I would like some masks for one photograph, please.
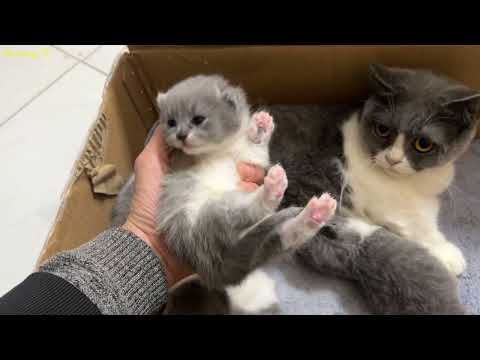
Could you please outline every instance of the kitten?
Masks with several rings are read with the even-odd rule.
[[[289,185],[281,206],[294,206],[313,194],[326,191],[340,199],[338,213],[328,226],[323,227],[314,239],[298,251],[299,259],[318,270],[357,280],[375,313],[459,313],[463,311],[459,303],[455,277],[465,270],[465,261],[459,249],[446,240],[438,228],[439,195],[447,189],[454,176],[453,162],[465,151],[473,138],[478,122],[480,94],[465,86],[425,70],[399,69],[377,65],[370,68],[370,79],[374,92],[363,105],[324,108],[317,106],[271,106],[266,109],[275,117],[277,126],[270,146],[271,160],[281,162],[289,174]]]
[[[156,126],[160,127],[167,143],[174,150],[171,160],[171,172],[164,177],[157,217],[158,232],[165,235],[168,246],[198,273],[208,289],[221,290],[228,286],[238,285],[253,270],[274,255],[300,246],[313,237],[319,229],[334,214],[336,203],[327,193],[318,198],[313,195],[305,208],[294,207],[275,212],[287,187],[287,179],[284,169],[278,165],[270,167],[268,146],[274,129],[273,119],[264,111],[251,115],[243,89],[230,85],[221,75],[205,76],[200,75],[182,81],[157,98],[160,118],[148,137],[150,138]],[[255,164],[269,169],[262,186],[252,193],[244,193],[237,190],[239,179],[235,165],[241,161]],[[113,224],[118,225],[126,220],[134,184],[133,176],[118,196],[113,215]]]

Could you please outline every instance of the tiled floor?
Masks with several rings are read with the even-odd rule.
[[[0,162],[2,169],[0,173],[0,227],[2,231],[0,238],[0,296],[20,282],[31,272],[57,212],[61,196],[75,161],[84,143],[87,132],[97,115],[104,84],[115,58],[126,47],[115,45],[80,45],[8,46],[0,45]]]

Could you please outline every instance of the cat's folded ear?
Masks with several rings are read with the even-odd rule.
[[[445,96],[445,101],[443,105],[450,110],[455,112],[461,114],[464,120],[468,123],[477,123],[480,119],[480,92],[472,89],[465,86],[454,86],[446,91]]]
[[[392,67],[390,67],[380,64],[371,64],[369,67],[369,81],[371,88],[375,91],[379,93],[394,93],[397,91],[402,89],[402,80],[406,77],[412,75],[412,70]]]
[[[156,102],[158,107],[159,107],[160,109],[163,104],[165,100],[167,95],[165,94],[167,93],[163,93],[159,92],[156,98]]]
[[[234,109],[238,109],[246,106],[246,95],[244,91],[239,87],[227,86],[222,90],[218,89],[218,96],[230,106]]]
[[[158,113],[161,114],[163,107],[164,109],[164,104],[166,100],[166,93],[158,93],[157,97],[156,98],[156,104]]]

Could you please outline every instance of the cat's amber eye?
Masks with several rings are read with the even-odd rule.
[[[431,151],[433,149],[434,145],[428,138],[422,137],[420,137],[416,139],[414,143],[415,150],[421,153],[427,153]]]
[[[390,128],[384,125],[377,123],[376,125],[375,123],[374,131],[377,136],[384,138],[389,136],[390,134]]]

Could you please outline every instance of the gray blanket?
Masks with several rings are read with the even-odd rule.
[[[475,314],[480,314],[480,141],[476,141],[458,163],[455,181],[443,198],[443,202],[440,220],[440,225],[447,238],[461,248],[467,260],[468,266],[466,273],[460,277],[460,291],[462,302],[466,305],[469,312]],[[291,262],[286,260],[276,260],[265,267],[266,272],[277,282],[276,289],[280,302],[279,307],[273,313],[288,314],[369,314],[354,286],[349,282],[321,276]]]

